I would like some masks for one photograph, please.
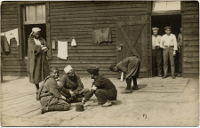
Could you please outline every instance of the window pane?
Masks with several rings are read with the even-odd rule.
[[[181,1],[169,1],[165,2],[157,1],[153,1],[152,7],[152,11],[162,11],[177,10],[181,10]]]
[[[153,9],[152,7],[153,11],[161,11],[166,10],[166,2],[153,2]]]
[[[26,21],[35,21],[36,20],[36,16],[35,11],[36,13],[35,6],[26,6]]]
[[[180,5],[180,1],[175,1],[171,2],[167,2],[167,10],[181,10]]]
[[[45,5],[37,5],[37,21],[39,21],[43,20],[44,22],[45,18]]]

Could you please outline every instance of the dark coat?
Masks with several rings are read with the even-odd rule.
[[[50,74],[49,69],[49,64],[48,64],[46,52],[42,51],[41,47],[40,45],[36,45],[35,41],[34,41],[33,37],[29,37],[28,42],[28,70],[29,82],[32,83],[37,84],[42,81]],[[39,39],[41,43],[41,45],[43,45],[47,47],[46,41],[42,38],[40,37]]]
[[[39,99],[42,106],[43,107],[45,107],[55,105],[68,105],[68,103],[61,98],[61,95],[59,91],[60,87],[59,89],[57,82],[53,77],[49,76],[46,78],[45,78],[43,83],[42,84],[42,85],[38,91],[37,98],[38,99]]]
[[[133,77],[131,76],[136,77],[140,76],[139,75],[140,65],[140,61],[136,56],[132,56],[127,58],[126,58],[118,63],[116,66],[117,66],[118,70],[123,72],[126,73],[125,79],[127,79],[129,77]]]

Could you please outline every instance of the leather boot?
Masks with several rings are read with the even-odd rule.
[[[131,84],[131,79],[126,79],[127,86],[124,91],[121,92],[122,94],[127,93],[132,93]]]
[[[138,90],[137,82],[137,78],[136,77],[132,77],[133,79],[133,85],[134,85],[132,89],[134,90]]]

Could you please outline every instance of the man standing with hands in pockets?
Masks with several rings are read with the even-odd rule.
[[[164,74],[163,79],[167,77],[168,69],[168,57],[169,57],[171,68],[172,79],[175,79],[175,71],[174,56],[176,55],[177,45],[177,41],[175,35],[171,33],[171,26],[167,26],[164,28],[165,30],[166,35],[165,33],[161,38],[161,40],[160,47],[163,48],[163,52],[164,68]]]

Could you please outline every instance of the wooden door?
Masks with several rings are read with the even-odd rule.
[[[128,16],[122,17],[118,17],[117,20],[116,31],[117,29],[117,58],[118,62],[122,60],[127,57],[134,55],[137,55],[140,60],[141,60],[140,73],[139,77],[150,77],[151,75],[151,55],[150,32],[150,28],[148,20],[149,21],[150,21],[149,16],[145,15],[143,16],[132,16],[126,17]]]

